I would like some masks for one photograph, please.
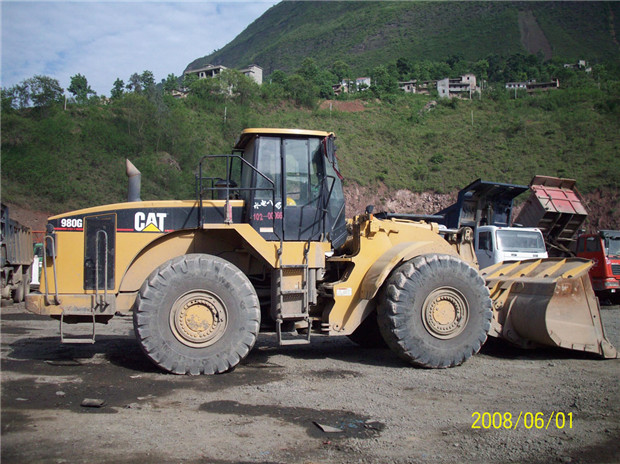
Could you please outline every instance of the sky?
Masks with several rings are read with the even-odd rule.
[[[223,47],[278,1],[267,0],[217,2],[188,0],[158,1],[154,0],[132,1],[54,1],[0,0],[1,30],[1,62],[0,79],[2,88],[8,88],[36,75],[44,75],[57,79],[64,89],[70,86],[70,77],[79,73],[86,77],[91,88],[99,95],[109,96],[115,80],[120,77],[126,84],[133,73],[141,74],[145,69],[153,72],[157,83],[172,73],[179,77],[190,62]]]

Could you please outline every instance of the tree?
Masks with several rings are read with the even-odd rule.
[[[234,69],[226,69],[213,78],[210,79],[217,85],[219,84],[219,89],[217,86],[215,91],[216,91],[222,94],[227,98],[232,97],[238,100],[239,103],[243,104],[255,98],[259,92],[259,87],[253,79]]]
[[[412,72],[413,78],[423,82],[431,80],[431,61],[425,60],[420,62],[416,62],[412,67]]]
[[[284,100],[286,91],[285,89],[288,77],[282,70],[276,70],[270,74],[268,81],[263,83],[260,89],[261,94],[264,99],[268,101]]]
[[[273,83],[279,84],[283,86],[286,85],[287,79],[288,79],[287,74],[280,70],[275,70],[270,76],[270,81]]]
[[[11,108],[15,109],[28,107],[30,96],[28,87],[25,82],[25,81],[20,84],[15,85],[7,89],[5,88],[2,89],[2,110],[5,111]]]
[[[178,89],[179,85],[179,78],[172,73],[167,76],[167,78],[163,81],[163,85],[164,91],[171,93],[174,90]]]
[[[396,92],[398,88],[397,81],[388,71],[387,66],[381,65],[374,68],[371,74],[371,89],[379,98],[387,94]]]
[[[62,102],[64,91],[57,80],[47,76],[37,75],[24,81],[22,90],[24,93],[21,98],[25,100],[27,106],[28,101],[32,101],[33,106],[38,107],[46,107],[50,106],[54,103]]]
[[[138,94],[142,93],[142,85],[141,76],[136,73],[134,73],[130,76],[128,84],[126,86],[127,90],[131,91]]]
[[[87,102],[90,95],[96,95],[96,93],[92,90],[87,81],[86,77],[78,73],[70,78],[71,82],[70,86],[68,87],[68,91],[74,96],[76,101],[82,104]]]
[[[443,62],[431,62],[431,79],[442,79],[450,77],[452,71],[450,67],[447,63]]]
[[[406,58],[401,57],[397,60],[396,65],[398,71],[398,75],[401,80],[408,80],[413,69],[411,62]]]
[[[349,65],[345,62],[341,60],[337,60],[339,61],[334,62],[332,69],[332,73],[336,75],[338,79],[338,82],[342,82],[344,79],[348,79],[351,77],[351,73]]]
[[[339,82],[337,76],[331,72],[327,70],[321,70],[318,74],[315,79],[316,84],[318,88],[318,96],[321,98],[330,99],[335,97],[333,89],[333,85]]]
[[[111,90],[111,98],[115,99],[119,98],[123,95],[125,86],[124,81],[119,78],[118,77],[115,81]]]
[[[142,90],[146,92],[152,92],[155,88],[155,81],[153,73],[150,71],[146,70],[140,75],[139,80],[142,86]]]
[[[482,60],[478,60],[473,66],[473,70],[475,75],[480,79],[484,80],[488,80],[488,77],[489,63],[487,60],[483,59]]]
[[[297,104],[307,106],[309,107],[314,105],[317,93],[316,87],[309,82],[302,76],[298,74],[294,74],[287,79],[286,89],[292,99],[294,99]]]
[[[297,70],[297,74],[305,78],[308,82],[315,83],[319,72],[319,70],[315,60],[310,57],[306,57],[302,62],[301,67]]]
[[[192,81],[189,87],[190,94],[199,100],[220,102],[224,101],[225,97],[221,85],[222,83],[220,79],[216,78],[208,78],[198,79],[198,78]]]
[[[193,83],[199,80],[199,78],[196,74],[192,73],[187,73],[189,74],[184,74],[182,82],[182,85],[184,89],[189,89],[192,87]]]

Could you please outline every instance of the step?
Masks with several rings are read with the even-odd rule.
[[[95,313],[89,310],[88,312],[84,311],[77,311],[65,311],[61,314],[60,323],[60,338],[61,343],[65,344],[95,344],[96,328]],[[93,321],[89,324],[92,324],[92,330],[90,334],[84,334],[83,336],[77,337],[75,336],[65,337],[63,329],[64,324],[64,316],[91,316]]]
[[[279,345],[282,346],[302,345],[306,345],[311,343],[311,341],[307,338],[298,338],[294,339],[280,339],[279,341]]]
[[[286,265],[282,265],[281,264],[280,269],[304,269],[308,268],[308,265],[306,264],[290,264]]]
[[[61,343],[66,344],[93,344],[95,343],[95,339],[93,338],[61,338]]]
[[[278,344],[282,346],[289,345],[302,345],[309,344],[312,331],[311,332],[310,322],[308,321],[307,333],[300,336],[298,333],[284,332],[281,331],[281,327],[282,321],[278,320],[276,323],[276,333]],[[295,338],[283,338],[283,334],[290,334],[290,336]]]
[[[281,295],[295,295],[306,294],[308,293],[306,288],[304,288],[302,289],[283,290],[279,293],[281,293]]]

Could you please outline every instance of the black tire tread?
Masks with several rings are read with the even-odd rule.
[[[402,358],[415,365],[430,368],[445,368],[460,365],[480,350],[486,339],[492,316],[492,303],[485,282],[475,269],[460,259],[450,255],[431,254],[419,256],[404,263],[395,269],[383,286],[378,309],[379,329],[389,347]],[[409,292],[429,277],[438,273],[455,273],[472,282],[471,287],[477,301],[481,303],[479,308],[470,306],[470,322],[478,325],[467,338],[466,342],[455,349],[448,349],[441,353],[428,348],[410,333],[409,321],[412,316],[410,308],[404,307],[401,303],[413,297]],[[471,312],[478,311],[473,320]],[[447,339],[447,346],[455,343]]]
[[[145,354],[157,365],[167,371],[177,374],[188,374],[193,375],[223,373],[235,367],[251,350],[256,340],[260,325],[260,305],[254,288],[246,276],[235,266],[222,258],[203,254],[188,254],[173,259],[165,263],[152,273],[142,286],[135,304],[133,316],[135,334]],[[242,327],[234,340],[215,356],[204,358],[188,356],[178,351],[174,345],[165,341],[159,333],[156,319],[160,310],[170,311],[170,308],[160,308],[160,303],[172,281],[177,276],[188,278],[199,276],[205,279],[216,278],[227,280],[243,304]]]

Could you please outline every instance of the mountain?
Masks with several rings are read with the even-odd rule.
[[[473,62],[492,54],[541,53],[547,58],[558,57],[568,62],[584,59],[591,63],[617,59],[620,55],[620,2],[354,2],[310,1],[292,2],[284,1],[271,8],[222,49],[191,62],[186,69],[191,70],[211,63],[239,68],[252,64],[261,65],[266,75],[277,69],[289,72],[298,68],[304,58],[311,57],[321,66],[330,68],[337,59],[348,63],[353,72],[364,73],[376,66],[399,59],[444,61],[454,55]]]

